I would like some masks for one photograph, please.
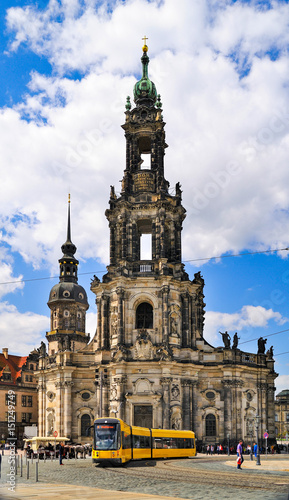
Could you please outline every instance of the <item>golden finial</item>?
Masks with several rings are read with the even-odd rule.
[[[149,39],[145,36],[141,39],[144,40],[144,45],[142,50],[144,51],[142,52],[147,52],[148,50],[148,46],[146,45],[146,41]]]
[[[70,192],[68,195],[68,203],[70,203]]]

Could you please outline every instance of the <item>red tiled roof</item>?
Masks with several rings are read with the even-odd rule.
[[[8,366],[11,372],[11,375],[13,383],[16,383],[16,379],[21,376],[22,367],[26,362],[28,356],[21,357],[21,356],[12,355],[8,354],[8,359],[5,358],[4,354],[0,353],[0,377],[1,377],[6,366]]]

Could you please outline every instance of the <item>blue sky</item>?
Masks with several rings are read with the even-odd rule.
[[[69,0],[31,1],[11,0],[0,4],[0,147],[2,174],[0,189],[0,282],[0,303],[0,330],[1,344],[15,354],[24,354],[39,345],[49,327],[48,297],[50,289],[58,280],[58,261],[66,234],[67,194],[72,193],[72,238],[78,248],[77,257],[80,261],[79,281],[88,291],[90,307],[87,317],[87,329],[93,336],[96,326],[96,308],[89,287],[92,274],[104,272],[108,262],[109,232],[104,212],[108,205],[110,184],[114,184],[117,192],[125,163],[125,141],[122,129],[126,96],[132,96],[133,86],[141,70],[140,60],[143,35],[148,35],[150,63],[149,72],[162,98],[168,148],[165,159],[165,174],[173,187],[177,181],[181,182],[187,217],[183,226],[183,259],[190,277],[200,269],[204,277],[206,310],[205,337],[214,347],[222,344],[219,331],[239,332],[241,348],[249,352],[257,352],[257,337],[268,337],[267,347],[274,346],[277,391],[289,387],[289,263],[287,251],[274,251],[289,247],[289,104],[288,85],[289,7],[287,2],[226,2],[181,0],[109,2],[90,0]],[[230,256],[218,259],[196,260],[222,255]]]

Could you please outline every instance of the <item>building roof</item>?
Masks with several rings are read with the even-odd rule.
[[[3,372],[6,367],[10,369],[12,380],[12,381],[15,385],[18,377],[21,377],[22,368],[25,363],[26,363],[28,356],[21,356],[11,355],[7,353],[7,359],[3,353],[0,353],[0,377],[2,377]],[[1,382],[0,383],[4,383],[5,381]]]
[[[276,398],[280,398],[289,397],[289,389],[285,390],[284,390],[277,394],[276,397]]]

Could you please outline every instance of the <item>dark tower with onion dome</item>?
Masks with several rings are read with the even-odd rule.
[[[69,195],[68,208],[67,239],[61,248],[63,255],[59,260],[60,268],[60,272],[59,283],[52,287],[49,297],[48,305],[51,311],[50,331],[46,335],[49,345],[49,354],[53,354],[59,351],[65,351],[78,350],[86,345],[89,340],[89,336],[85,334],[85,326],[86,312],[89,307],[87,300],[87,294],[83,287],[78,284],[77,270],[79,262],[74,256],[77,249],[71,240],[70,201]]]

